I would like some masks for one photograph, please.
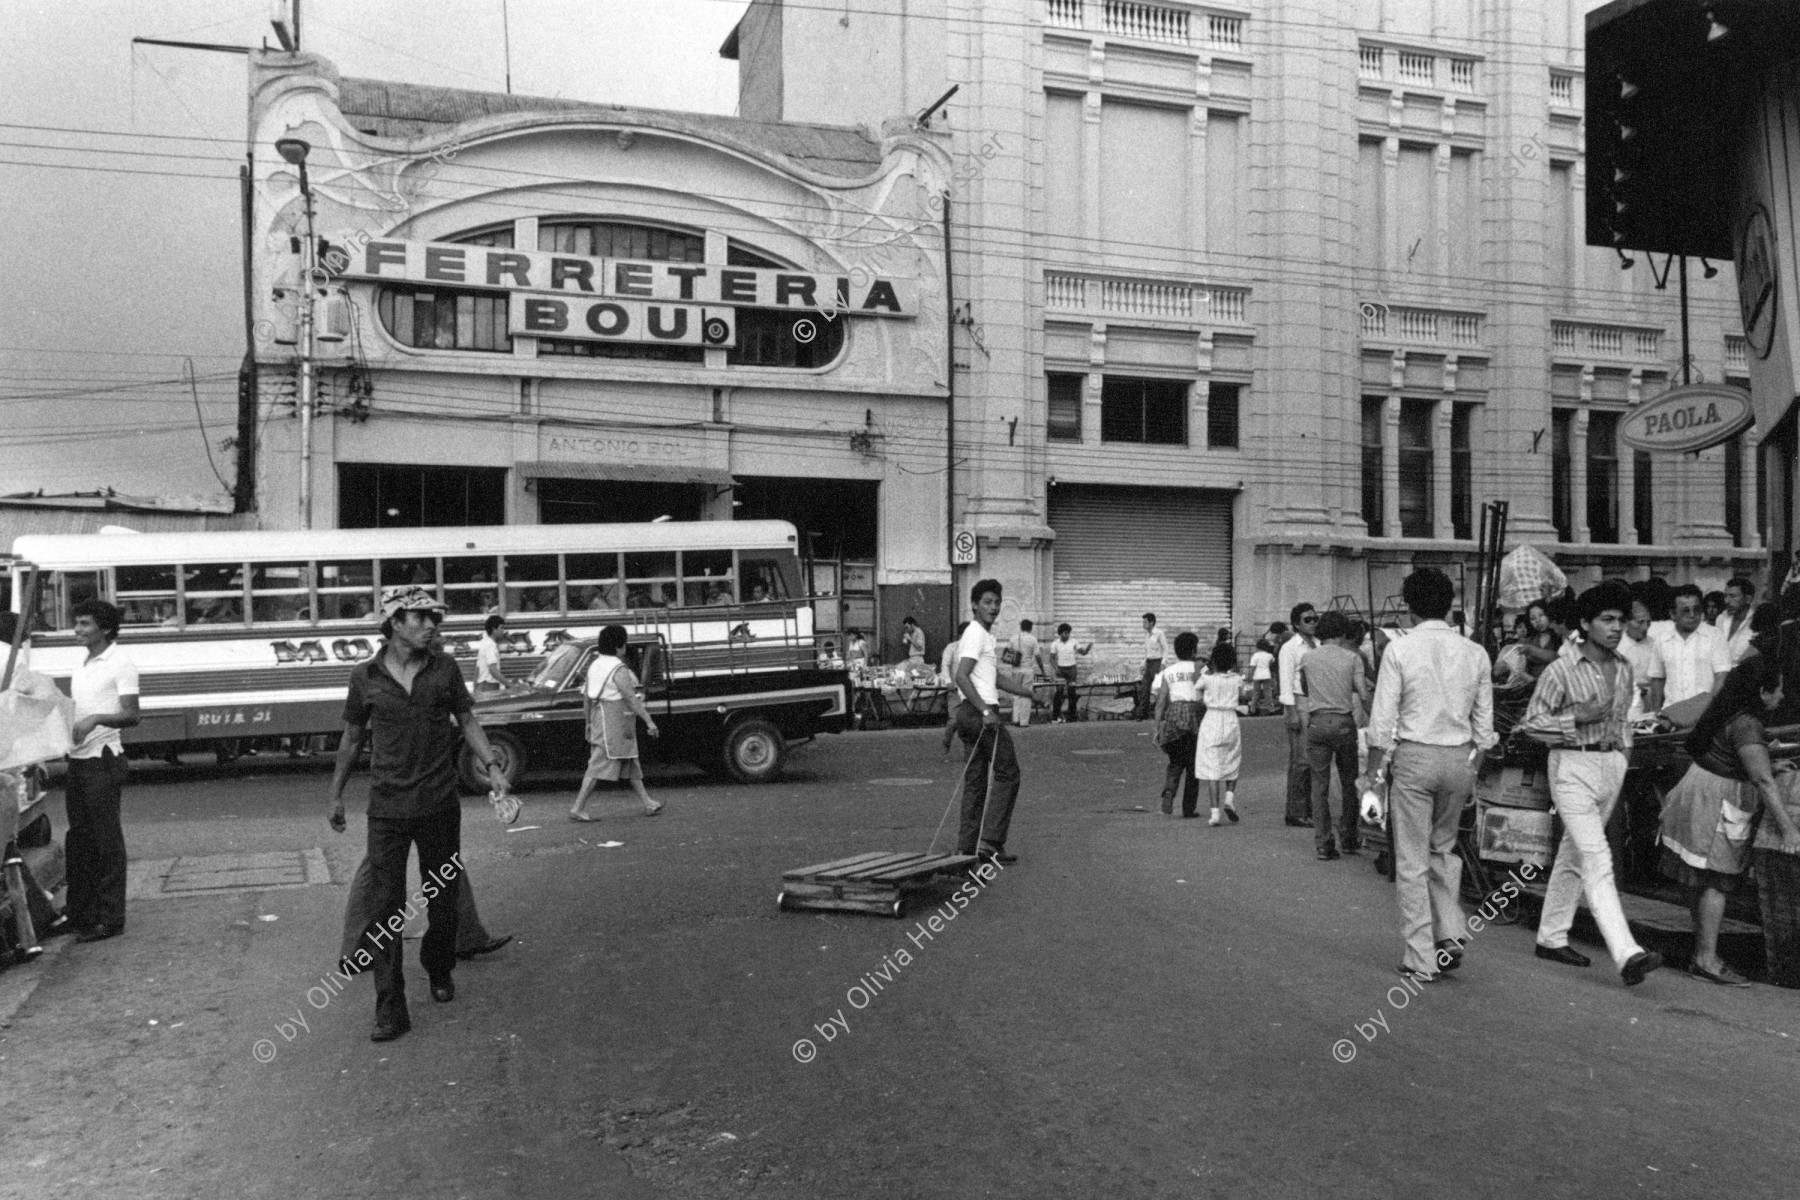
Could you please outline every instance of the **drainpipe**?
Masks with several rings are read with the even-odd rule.
[[[946,432],[947,457],[946,464],[946,512],[945,547],[948,552],[955,523],[955,471],[956,455],[955,424],[956,398],[954,348],[955,310],[952,262],[950,197],[947,192],[944,197],[943,228],[945,279],[947,379]]]

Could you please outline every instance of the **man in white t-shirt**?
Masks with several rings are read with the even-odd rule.
[[[497,638],[504,624],[504,617],[498,613],[486,617],[483,636],[477,643],[475,693],[479,695],[500,691],[506,686],[502,670],[500,649]]]
[[[957,734],[971,753],[963,772],[959,852],[1007,864],[1017,860],[1003,849],[1022,776],[1009,734],[999,719],[999,691],[1021,694],[1016,681],[1008,677],[1003,686],[998,669],[997,645],[991,630],[1002,604],[1002,585],[995,579],[979,580],[971,590],[973,620],[967,626],[958,645],[954,679],[962,698],[951,715]]]
[[[88,652],[84,661],[74,669],[70,684],[75,716],[65,789],[68,829],[65,840],[68,918],[78,941],[89,942],[115,937],[124,931],[126,910],[127,849],[122,829],[121,802],[127,767],[119,730],[139,724],[139,680],[136,666],[116,641],[123,616],[120,609],[106,602],[93,598],[72,606],[74,640]]]
[[[1703,620],[1703,596],[1698,586],[1690,583],[1674,590],[1674,623],[1657,644],[1665,671],[1664,706],[1671,706],[1696,696],[1715,693],[1732,666],[1724,635]]]
[[[1746,577],[1738,576],[1730,579],[1724,588],[1725,607],[1714,624],[1726,641],[1729,659],[1734,666],[1750,653],[1752,636],[1751,621],[1754,609],[1753,603],[1756,593],[1755,584]]]

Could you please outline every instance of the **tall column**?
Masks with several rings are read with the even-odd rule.
[[[1759,550],[1763,548],[1763,536],[1756,519],[1758,494],[1757,485],[1757,465],[1760,459],[1759,441],[1755,428],[1751,427],[1741,434],[1742,441],[1740,457],[1740,503],[1743,515],[1742,521],[1743,535],[1740,545],[1746,549]]]
[[[1587,517],[1587,440],[1589,424],[1589,410],[1583,406],[1575,411],[1571,432],[1570,459],[1570,488],[1572,541],[1580,545],[1592,542]]]
[[[1399,395],[1391,395],[1385,400],[1382,425],[1383,506],[1384,510],[1383,531],[1386,537],[1401,537],[1400,511],[1399,429],[1401,402]]]
[[[1615,433],[1615,453],[1619,515],[1618,522],[1620,545],[1637,545],[1635,490],[1635,450],[1627,445]],[[1632,369],[1627,386],[1627,402],[1634,406],[1642,399],[1643,373],[1641,369]]]
[[[1433,528],[1435,537],[1442,540],[1454,539],[1454,526],[1452,510],[1451,463],[1451,430],[1453,403],[1447,399],[1435,402],[1431,426],[1433,457]]]

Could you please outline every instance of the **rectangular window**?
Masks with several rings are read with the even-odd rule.
[[[1107,376],[1103,381],[1101,427],[1102,441],[1178,445],[1187,444],[1187,412],[1189,384],[1184,381]]]
[[[340,463],[338,470],[338,527],[343,528],[497,525],[505,523],[505,498],[506,468],[462,467],[431,467],[362,463]]]
[[[499,577],[495,558],[491,556],[446,557],[441,561],[445,601],[450,615],[481,615],[499,609]]]
[[[1370,537],[1384,537],[1384,465],[1383,434],[1386,400],[1380,396],[1365,396],[1362,400],[1362,513]]]
[[[462,292],[445,289],[403,291],[385,286],[377,294],[377,314],[384,328],[400,344],[416,348],[443,350],[473,350],[510,353],[513,345],[508,331],[507,296],[488,293]]]
[[[617,611],[622,595],[617,585],[619,577],[619,560],[617,554],[570,554],[565,557],[569,611]]]
[[[311,564],[304,562],[256,563],[251,565],[252,619],[260,624],[311,620]]]
[[[561,609],[558,557],[554,554],[536,555],[509,555],[502,560],[506,587],[506,611],[511,612],[553,612]]]
[[[678,574],[676,553],[667,552],[639,552],[625,554],[625,573],[626,605],[627,609],[670,608],[679,606],[677,583]]]
[[[1743,445],[1741,434],[1724,443],[1725,492],[1724,499],[1724,523],[1734,546],[1744,545],[1744,517],[1742,501],[1743,469]]]
[[[1432,427],[1436,401],[1403,400],[1401,406],[1398,455],[1400,493],[1399,512],[1400,532],[1402,537],[1431,538],[1434,532],[1434,467],[1432,443]]]
[[[372,560],[338,560],[318,563],[318,594],[320,619],[328,621],[365,620],[375,612],[374,566]]]
[[[244,622],[244,569],[241,563],[219,563],[215,564],[189,564],[182,567],[185,624],[238,624]]]
[[[1590,416],[1587,444],[1587,514],[1590,537],[1594,543],[1616,544],[1619,540],[1617,432],[1618,414],[1610,412],[1592,412]]]
[[[1553,409],[1551,427],[1552,491],[1552,518],[1560,543],[1573,541],[1571,493],[1572,485],[1571,454],[1571,429],[1573,409]]]
[[[1080,441],[1082,409],[1085,376],[1078,374],[1048,373],[1046,377],[1048,410],[1046,435],[1049,440]]]
[[[1233,383],[1210,383],[1208,389],[1207,432],[1207,444],[1209,448],[1238,448],[1240,443],[1239,416],[1239,403],[1242,385]]]
[[[1472,458],[1472,425],[1474,404],[1458,403],[1452,407],[1451,441],[1451,512],[1454,538],[1468,540],[1473,539],[1472,503],[1473,481]]]
[[[1634,488],[1633,519],[1639,545],[1654,545],[1654,505],[1652,459],[1648,452],[1637,450],[1633,455]]]
[[[175,566],[120,566],[115,571],[114,601],[122,611],[122,624],[138,626],[172,626],[178,623],[176,572]]]
[[[682,603],[688,607],[700,607],[735,603],[735,591],[732,566],[732,552],[728,550],[714,551],[684,551],[681,556],[681,572],[683,580]]]

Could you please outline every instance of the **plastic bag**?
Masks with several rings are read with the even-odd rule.
[[[490,792],[490,799],[496,818],[504,825],[511,825],[516,821],[522,810],[522,803],[517,796],[511,793]]]
[[[65,756],[72,748],[73,702],[42,677],[27,674],[16,680],[13,688],[0,694],[0,770],[22,767]]]

